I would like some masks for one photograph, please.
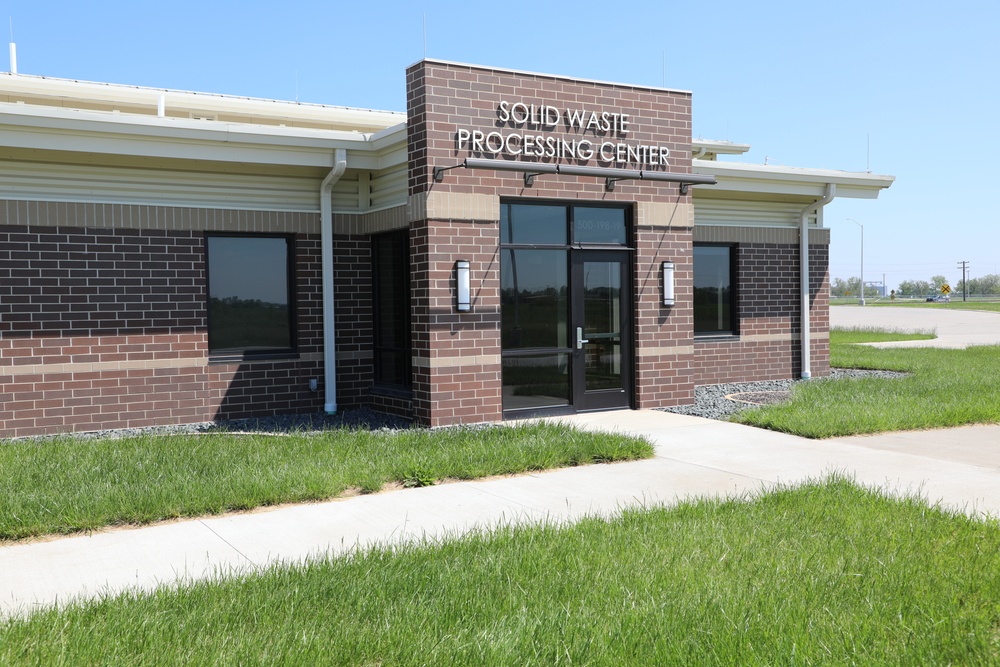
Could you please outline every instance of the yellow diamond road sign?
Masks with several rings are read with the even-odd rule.
[[[950,286],[948,284],[944,284],[941,286],[941,290],[942,294],[949,294],[951,290]]]

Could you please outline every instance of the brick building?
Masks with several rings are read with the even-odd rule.
[[[408,110],[403,114],[0,74],[0,437],[200,421],[289,412],[334,411],[363,406],[406,415],[433,426],[588,410],[662,407],[692,402],[695,385],[730,381],[819,376],[828,374],[828,246],[822,207],[835,197],[873,198],[894,179],[872,174],[745,164],[717,159],[746,152],[748,145],[691,139],[691,93],[427,60],[407,69]]]

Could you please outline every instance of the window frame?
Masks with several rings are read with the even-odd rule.
[[[634,207],[626,202],[603,202],[599,201],[521,198],[505,198],[501,199],[501,225],[504,211],[510,216],[512,206],[532,206],[564,209],[566,243],[533,243],[504,241],[502,228],[498,239],[500,248],[521,249],[618,249],[635,251],[633,233]],[[584,242],[575,239],[575,216],[573,210],[577,208],[622,210],[624,214],[624,227],[625,239],[623,243]]]
[[[739,245],[732,243],[694,242],[692,246],[692,326],[693,334],[696,339],[727,338],[738,338],[740,333],[738,259]],[[729,330],[715,331],[699,331],[697,327],[698,319],[694,316],[695,300],[695,275],[697,271],[695,250],[700,247],[720,247],[729,249],[729,296],[728,301],[731,325]]]
[[[225,362],[256,359],[295,358],[299,353],[297,310],[297,298],[298,292],[295,278],[296,240],[295,234],[238,232],[206,232],[204,236],[205,242],[205,268],[206,340],[210,362]],[[289,347],[253,349],[227,348],[215,350],[211,348],[212,311],[211,304],[211,264],[209,252],[209,242],[210,238],[270,238],[283,239],[286,243],[285,267],[288,304],[288,313]]]

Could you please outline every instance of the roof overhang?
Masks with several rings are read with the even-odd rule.
[[[373,133],[406,121],[406,113],[228,95],[34,76],[21,74],[0,73],[0,99],[15,103],[20,101],[32,106],[87,109],[143,116],[156,116],[162,98],[166,115],[172,117],[211,116],[218,115],[221,120],[264,125],[316,127]]]
[[[0,103],[0,145],[22,149],[104,155],[282,166],[332,168],[334,164],[333,150],[340,148],[348,149],[350,168],[378,170],[406,161],[405,122],[372,134],[359,132],[211,121],[49,107],[13,103]]]
[[[723,162],[707,160],[692,160],[692,173],[714,176],[719,184],[711,188],[695,188],[696,196],[705,197],[731,198],[738,193],[757,196],[766,195],[779,199],[818,198],[824,196],[828,184],[835,184],[837,197],[874,199],[894,182],[895,176],[856,172]]]
[[[692,153],[695,155],[713,154],[714,155],[741,155],[747,153],[751,147],[749,144],[740,144],[728,141],[700,139],[692,139]]]

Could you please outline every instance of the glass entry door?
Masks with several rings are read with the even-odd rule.
[[[573,254],[573,293],[572,297],[573,331],[573,403],[576,410],[592,410],[630,407],[632,379],[631,308],[631,296],[629,288],[629,253],[621,251],[575,250]]]
[[[501,204],[500,237],[502,399],[505,416],[512,417],[631,407],[633,374],[632,335],[631,253],[627,248],[627,215],[623,207],[534,203]]]

